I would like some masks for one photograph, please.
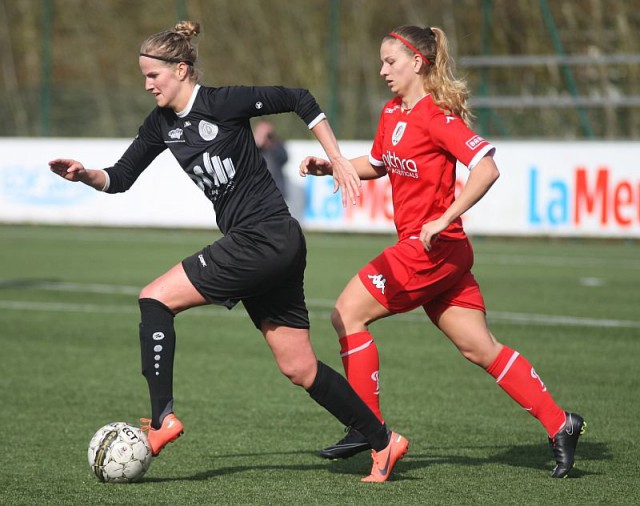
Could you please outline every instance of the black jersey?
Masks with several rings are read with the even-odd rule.
[[[110,180],[105,192],[114,193],[127,191],[139,176],[162,151],[168,147],[183,169],[213,204],[219,229],[224,233],[236,226],[251,226],[271,216],[289,213],[286,203],[277,188],[255,143],[249,119],[253,117],[294,111],[310,128],[325,117],[315,99],[308,90],[287,88],[278,86],[262,87],[239,86],[215,88],[197,85],[185,111],[177,114],[172,109],[156,107],[145,120],[136,137],[119,161],[112,167],[105,169]]]

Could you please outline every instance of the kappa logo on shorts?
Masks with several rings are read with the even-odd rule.
[[[380,290],[383,295],[385,291],[386,280],[381,273],[376,275],[368,275],[368,278],[372,280],[372,282],[376,288]]]

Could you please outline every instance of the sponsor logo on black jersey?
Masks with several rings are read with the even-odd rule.
[[[233,188],[233,181],[236,171],[233,162],[229,157],[222,159],[218,156],[212,156],[206,152],[202,154],[203,165],[195,165],[189,175],[193,182],[210,198],[216,200],[219,195],[221,190],[224,192],[229,191]]]
[[[169,131],[168,134],[169,138],[173,139],[174,140],[180,140],[183,134],[183,130],[180,128],[176,128],[174,129]]]

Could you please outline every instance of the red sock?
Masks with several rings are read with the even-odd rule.
[[[496,383],[521,406],[539,420],[545,428],[551,438],[561,429],[565,422],[565,413],[554,401],[546,387],[529,362],[516,351],[504,346],[495,361],[485,370],[496,379]]]
[[[372,336],[368,331],[364,331],[342,337],[340,341],[341,348],[340,353],[347,379],[355,391],[369,407],[381,422],[384,422],[380,411],[379,396],[379,361],[378,350]]]

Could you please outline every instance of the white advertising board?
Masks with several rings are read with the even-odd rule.
[[[81,183],[71,183],[50,172],[47,162],[56,158],[71,158],[81,161],[87,168],[104,168],[114,164],[129,145],[130,140],[18,139],[2,139],[0,146],[0,222],[123,226],[194,227],[215,227],[215,217],[211,204],[181,170],[169,152],[165,152],[154,161],[128,192],[112,195],[96,191]]]
[[[496,142],[496,160],[502,176],[485,197],[462,218],[469,234],[505,235],[639,238],[640,231],[640,142],[520,142]],[[167,152],[157,158],[128,192],[116,195],[103,194],[78,183],[66,182],[48,170],[48,161],[57,157],[75,158],[94,169],[112,165],[128,146],[130,140],[74,139],[30,139],[6,138],[0,140],[0,223],[52,223],[59,224],[209,228],[215,226],[215,216],[210,204]],[[318,143],[311,141],[288,141],[289,161],[286,168],[290,191],[288,199],[292,212],[308,230],[368,232],[394,232],[390,189],[387,178],[364,182],[359,205],[342,208],[340,196],[333,193],[332,178],[298,177],[297,165],[307,155],[324,155]],[[369,154],[370,142],[341,142],[344,156],[353,157]],[[459,189],[464,185],[468,171],[462,165],[458,170]]]

